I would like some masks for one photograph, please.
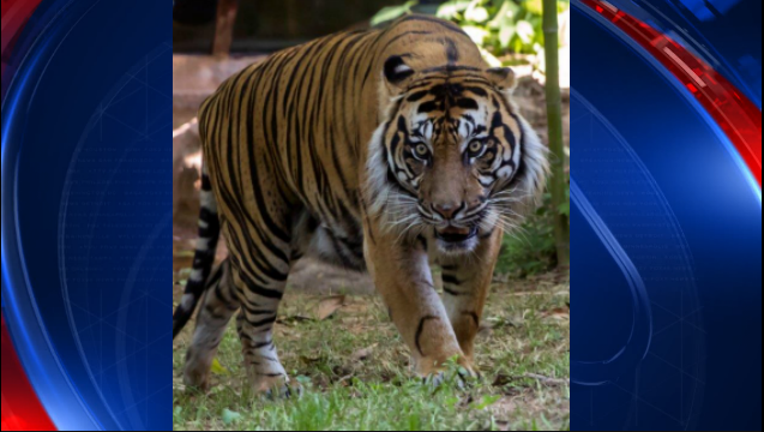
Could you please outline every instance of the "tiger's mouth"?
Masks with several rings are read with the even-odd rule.
[[[449,226],[443,229],[435,229],[435,237],[440,248],[447,252],[457,252],[470,250],[474,247],[476,242],[474,241],[477,236],[478,231],[478,227],[464,228]]]
[[[437,239],[450,243],[457,243],[462,242],[471,238],[477,235],[477,227],[467,228],[459,228],[450,226],[440,230],[436,229],[435,234]]]

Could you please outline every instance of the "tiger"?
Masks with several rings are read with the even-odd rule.
[[[442,376],[450,361],[458,363],[458,370],[476,376],[474,345],[504,233],[517,229],[526,213],[537,206],[548,175],[547,150],[510,98],[517,79],[509,67],[489,67],[472,39],[456,24],[430,16],[410,13],[381,28],[339,32],[279,51],[229,77],[200,107],[198,117],[203,156],[199,234],[191,274],[173,318],[173,339],[178,335],[201,302],[183,373],[186,385],[207,389],[212,362],[227,326],[234,313],[248,380],[257,392],[290,391],[291,385],[273,342],[274,326],[290,270],[296,261],[307,255],[356,271],[369,273],[412,357],[413,372],[424,379]],[[222,232],[229,256],[215,267],[215,251]],[[433,266],[441,268],[442,294],[435,288]]]

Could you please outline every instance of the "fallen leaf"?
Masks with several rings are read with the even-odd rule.
[[[305,364],[309,366],[316,364],[323,360],[321,357],[315,357],[299,356],[300,360]]]
[[[558,307],[541,313],[541,317],[547,318],[551,318],[561,320],[568,320],[570,317],[570,310],[569,306],[564,307]]]
[[[324,320],[330,317],[340,308],[345,304],[346,296],[344,295],[336,295],[338,296],[333,296],[322,299],[318,304],[316,314],[316,319],[320,321]]]
[[[221,364],[217,358],[214,358],[211,367],[211,372],[216,375],[218,375],[225,376],[230,374],[230,372],[224,367]]]

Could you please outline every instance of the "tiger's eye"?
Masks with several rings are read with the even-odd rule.
[[[426,145],[422,143],[419,143],[414,149],[417,156],[421,157],[425,157],[428,153],[429,151]]]
[[[482,141],[474,140],[469,144],[468,149],[469,151],[473,156],[479,154],[482,150],[484,145]]]

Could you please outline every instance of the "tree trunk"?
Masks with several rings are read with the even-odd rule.
[[[565,156],[563,150],[560,89],[559,82],[558,41],[557,0],[543,0],[543,19],[546,71],[546,97],[548,124],[549,146],[551,153],[551,176],[549,189],[551,194],[554,218],[554,230],[556,245],[558,266],[565,267],[569,266],[570,258],[569,225],[568,216],[560,212],[560,208],[568,201],[565,191],[566,181],[564,174],[564,168]]]
[[[233,31],[238,5],[238,0],[218,0],[216,22],[215,34],[213,42],[212,54],[221,57],[228,57],[233,39]]]

